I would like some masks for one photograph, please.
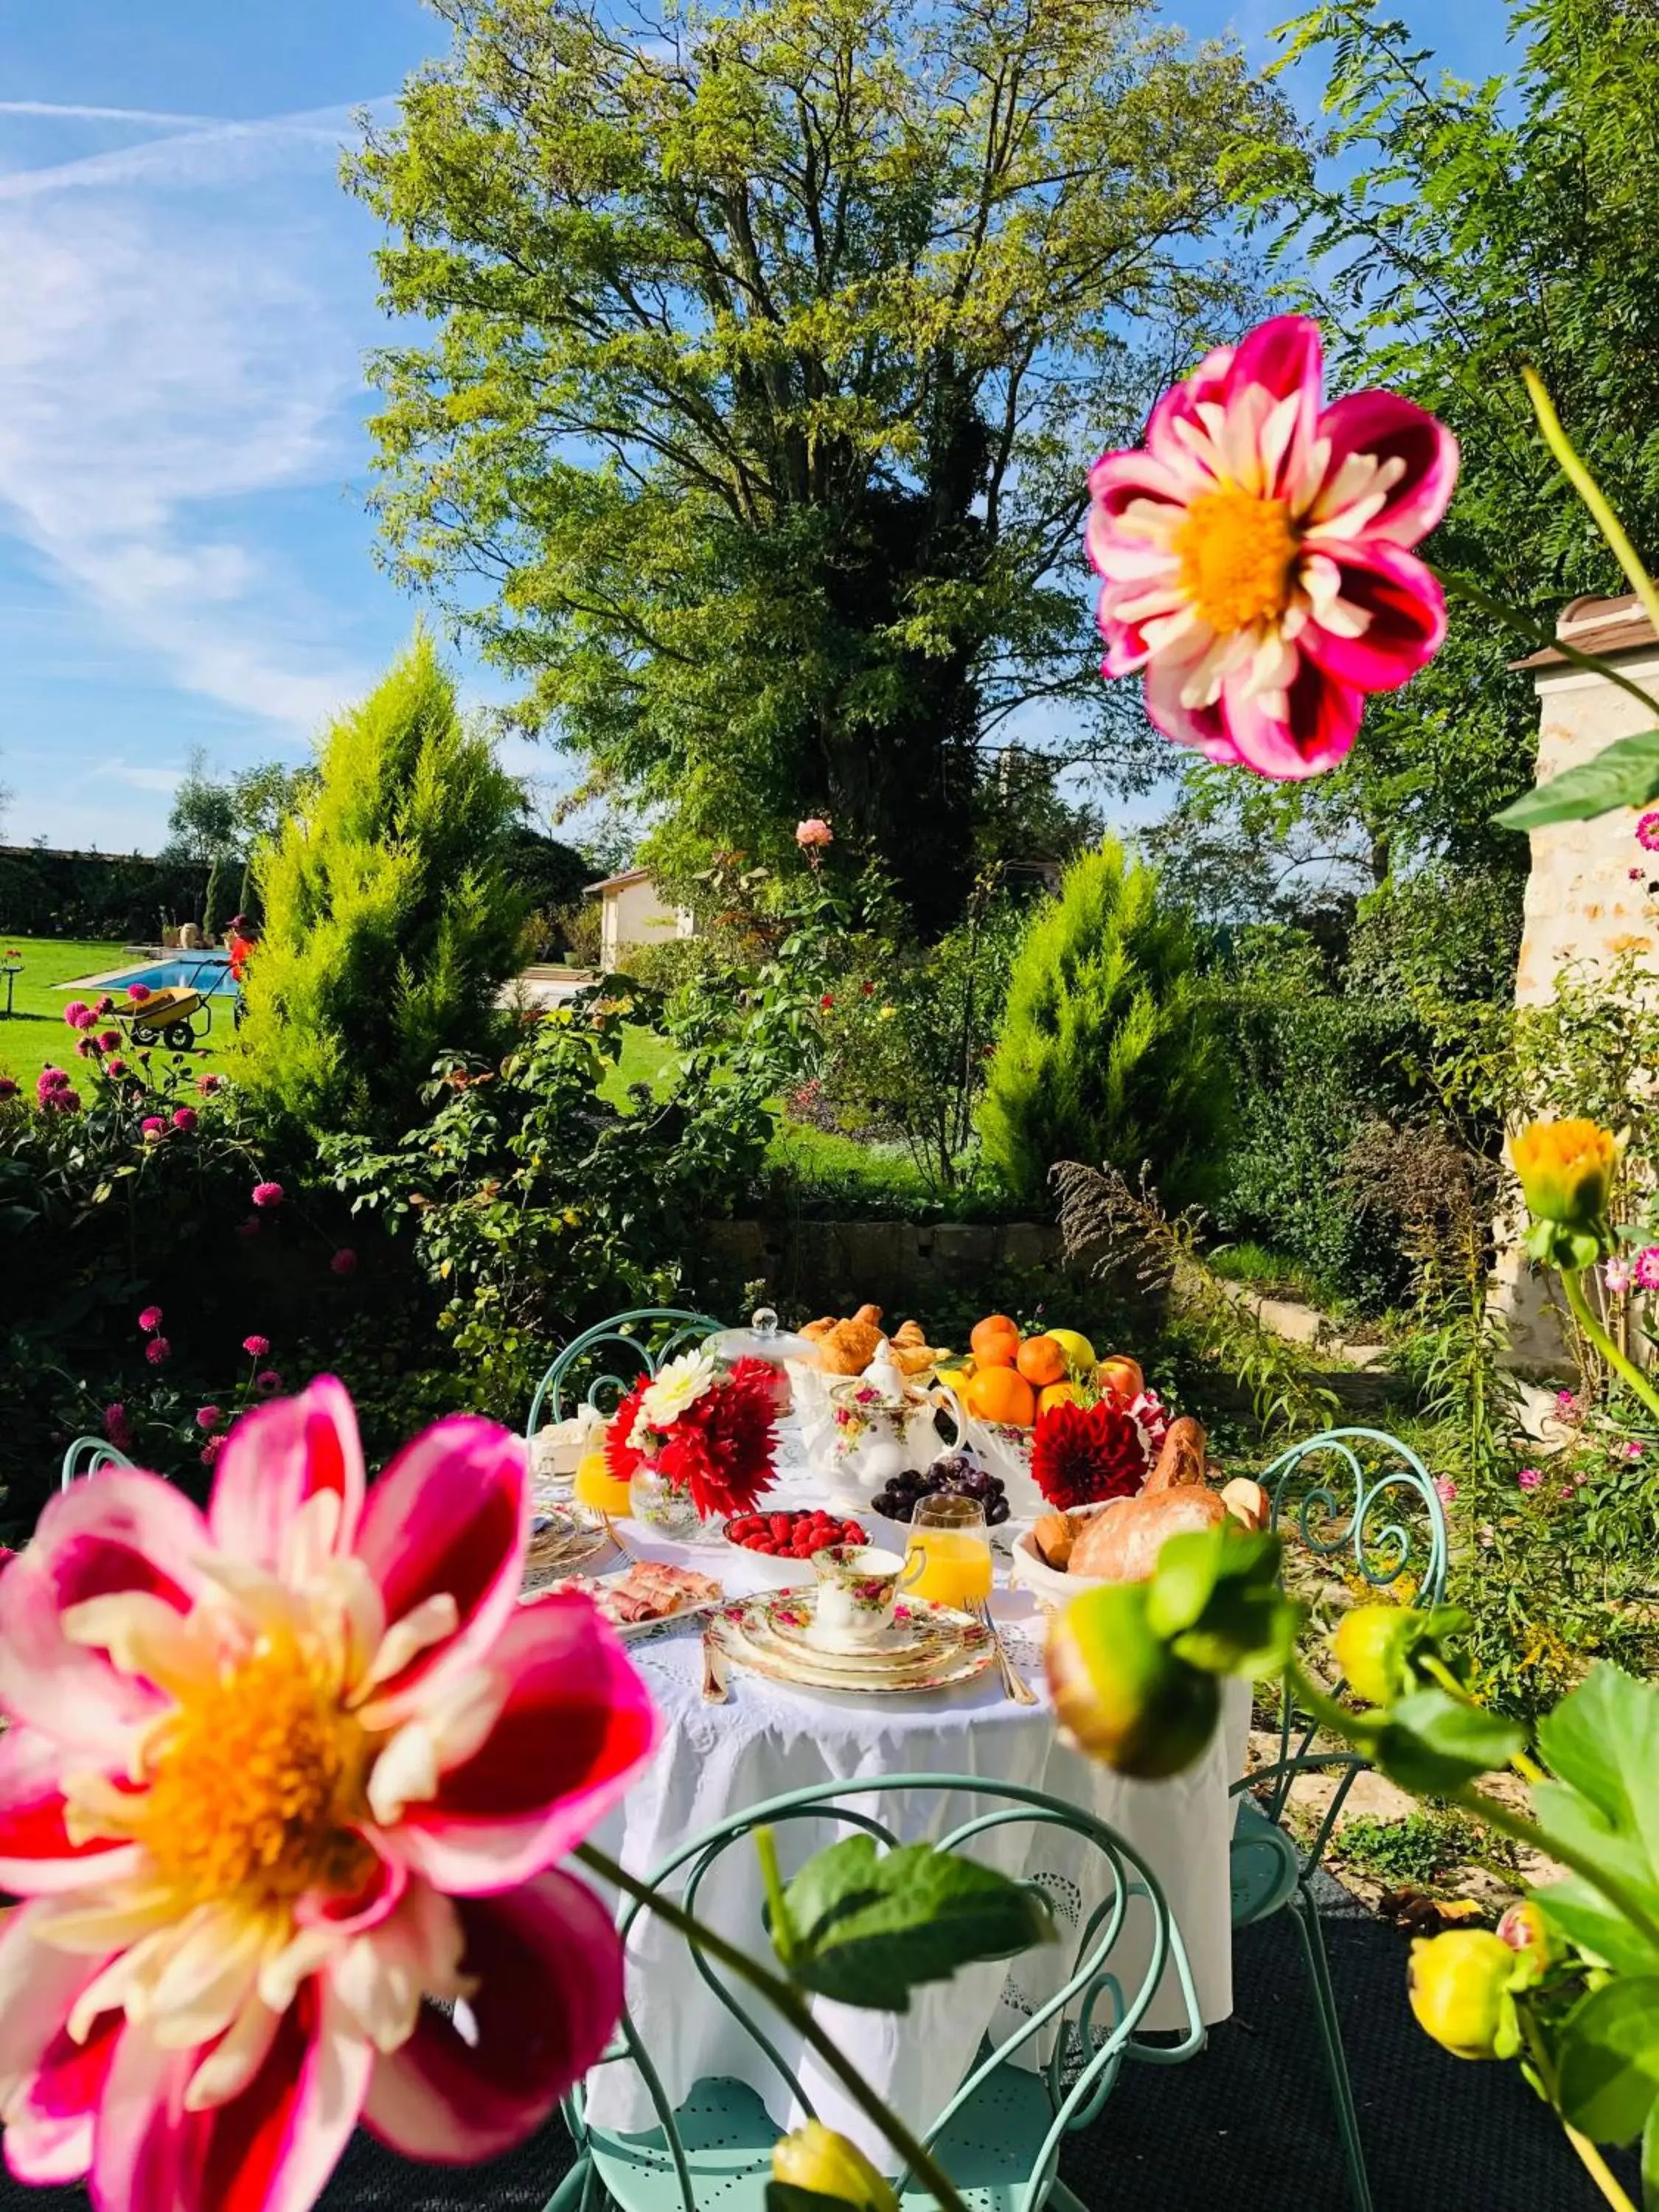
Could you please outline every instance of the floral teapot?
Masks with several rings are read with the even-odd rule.
[[[828,1385],[829,1420],[823,1436],[823,1453],[830,1476],[866,1498],[897,1474],[926,1469],[941,1449],[933,1418],[937,1411],[946,1411],[955,1432],[946,1449],[956,1449],[965,1430],[965,1416],[953,1393],[942,1384],[926,1389],[909,1380],[887,1356],[884,1344],[864,1374],[835,1382]]]

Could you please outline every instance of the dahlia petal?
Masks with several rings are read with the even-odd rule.
[[[1322,379],[1322,345],[1318,325],[1310,318],[1286,314],[1260,324],[1237,346],[1221,383],[1228,417],[1240,416],[1237,430],[1222,442],[1234,455],[1233,480],[1267,495],[1281,496],[1297,478],[1319,422]],[[1248,450],[1233,450],[1242,438]]]
[[[76,2041],[60,2027],[43,2053],[39,2068],[20,2096],[8,2103],[4,2139],[7,2164],[19,2179],[35,2185],[62,2184],[82,2179],[88,2171],[94,2154],[94,2120],[122,2024],[120,2014],[106,2014],[83,2041]]]
[[[159,1478],[135,1469],[111,1468],[62,1492],[47,1504],[32,1541],[0,1577],[0,1700],[14,1719],[37,1728],[94,1763],[126,1765],[133,1730],[155,1717],[166,1701],[150,1683],[125,1673],[99,1648],[73,1641],[64,1630],[63,1613],[88,1601],[122,1592],[147,1592],[185,1613],[207,1584],[201,1562],[210,1546],[206,1523],[191,1503]]]
[[[1351,618],[1333,625],[1329,611],[1316,613],[1299,637],[1300,649],[1337,684],[1365,694],[1397,689],[1431,659],[1444,639],[1447,621],[1443,594],[1438,580],[1416,556],[1384,539],[1352,544],[1321,542],[1320,551],[1336,565],[1341,582],[1337,607],[1346,618],[1356,613],[1364,619],[1355,635]]]
[[[198,2140],[194,2166],[197,2193],[184,2199],[179,2212],[310,2212],[349,2140],[362,2108],[374,2064],[374,2054],[325,1988],[319,1996],[308,1989],[299,2003],[281,2016],[261,2065],[239,2095],[226,2103],[189,2115],[185,2124]]]
[[[1363,695],[1325,675],[1309,658],[1301,658],[1296,676],[1282,692],[1248,695],[1243,682],[1230,678],[1218,709],[1239,762],[1273,781],[1303,780],[1337,766],[1351,748],[1363,713]]]
[[[453,1416],[434,1425],[400,1452],[369,1492],[356,1550],[381,1589],[386,1621],[394,1626],[434,1595],[447,1592],[459,1607],[456,1633],[427,1646],[376,1697],[377,1724],[389,1727],[402,1711],[416,1711],[421,1694],[487,1653],[515,1607],[530,1527],[525,1440],[475,1416]]]
[[[8,1915],[0,1929],[0,2106],[6,2106],[38,2070],[65,2023],[82,1990],[101,1970],[102,1960],[93,1961],[54,1949],[38,1940],[41,1907],[27,1904]]]
[[[379,1924],[396,1909],[408,1883],[407,1868],[384,1848],[383,1840],[370,1830],[364,1838],[375,1850],[372,1866],[361,1890],[348,1897],[331,1889],[308,1893],[296,1902],[295,1920],[300,1928],[331,1930],[337,1937],[361,1934]]]
[[[1193,663],[1155,657],[1147,664],[1145,708],[1154,726],[1176,742],[1192,747],[1219,763],[1236,763],[1240,757],[1218,704],[1194,709],[1182,703],[1182,696]]]
[[[255,1998],[245,2005],[240,2015],[192,2073],[184,2094],[184,2109],[197,2112],[227,2101],[241,2092],[261,2069],[278,2033],[283,2016]]]
[[[163,2051],[141,2029],[126,2023],[119,2032],[104,2080],[94,2131],[94,2152],[88,2186],[96,2212],[172,2212],[191,2198],[185,2194],[188,2143],[173,2117],[191,2064],[190,2054]]]
[[[76,1887],[91,1880],[118,1879],[137,1869],[138,1852],[136,1844],[103,1841],[72,1843],[65,1825],[66,1800],[62,1786],[63,1753],[59,1746],[34,1729],[16,1725],[0,1735],[0,1891],[23,1896]]]
[[[618,1639],[590,1604],[576,1595],[549,1595],[520,1607],[492,1653],[492,1666],[511,1681],[507,1697],[487,1738],[464,1760],[448,1765],[426,1801],[410,1805],[389,1845],[439,1887],[459,1895],[499,1890],[522,1882],[574,1848],[624,1792],[659,1740],[661,1719]]]
[[[146,1998],[146,2014],[156,2039],[170,2048],[196,2049],[227,2032],[253,1996],[267,1933],[255,1916],[230,1905],[206,1907],[186,1934],[173,1948]]]
[[[308,1500],[323,1493],[338,1498],[331,1550],[349,1553],[356,1538],[365,1494],[364,1465],[354,1409],[343,1384],[325,1376],[296,1397],[271,1401],[244,1415],[230,1431],[219,1462],[208,1512],[213,1536],[226,1551],[276,1571],[294,1544],[297,1516]]]
[[[1460,455],[1455,434],[1432,416],[1395,392],[1369,390],[1343,397],[1324,410],[1318,422],[1318,439],[1328,450],[1324,486],[1332,486],[1350,456],[1362,453],[1382,463],[1397,459],[1404,469],[1387,491],[1382,510],[1364,526],[1367,540],[1384,539],[1407,548],[1417,544],[1443,517],[1456,483]],[[1316,526],[1322,516],[1322,489],[1309,514],[1310,523]]]
[[[1184,455],[1173,451],[1161,456],[1139,448],[1108,453],[1093,465],[1089,477],[1091,504],[1086,538],[1088,553],[1097,568],[1112,545],[1147,542],[1146,526],[1153,518],[1132,516],[1127,511],[1144,504],[1167,510],[1177,520],[1192,494],[1205,488],[1208,478]]]
[[[423,1994],[455,1996],[464,1988],[461,1964],[465,1939],[454,1904],[427,1884],[412,1882],[398,1911],[370,1933],[352,1942],[327,1970],[331,1988],[366,2038],[381,2052],[397,2049],[415,2029]]]
[[[390,2147],[414,2158],[458,2165],[498,2154],[528,2136],[600,2056],[622,2008],[622,1948],[609,1912],[597,1895],[566,1875],[550,1871],[531,1884],[501,1895],[456,1901],[465,1939],[465,1969],[477,1983],[467,2002],[473,2040],[431,2007],[423,2008],[413,2035],[397,2051],[380,2057],[363,2112],[364,2124]]]

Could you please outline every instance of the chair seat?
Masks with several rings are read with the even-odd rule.
[[[1042,2075],[1023,2068],[1005,2064],[995,2070],[969,2106],[941,2135],[935,2151],[971,2212],[1015,2212],[1053,2118]],[[699,2081],[676,2116],[686,2152],[696,2212],[763,2212],[772,2149],[781,2131],[752,2088],[728,2078]],[[678,2178],[660,2128],[636,2134],[592,2130],[587,2144],[599,2179],[623,2212],[683,2212]],[[912,2188],[902,2200],[906,2208],[932,2208],[934,2200],[926,2189]]]
[[[1295,1893],[1301,1869],[1296,1848],[1285,1832],[1270,1820],[1247,1793],[1236,1799],[1235,1828],[1230,1848],[1231,1917],[1234,1929],[1246,1927],[1279,1911]]]

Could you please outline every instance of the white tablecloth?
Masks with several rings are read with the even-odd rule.
[[[1223,2020],[1231,2008],[1228,1783],[1242,1771],[1249,1709],[1247,1684],[1227,1685],[1224,1723],[1204,1758],[1181,1777],[1155,1784],[1122,1779],[1060,1744],[1047,1699],[1025,1708],[1004,1697],[994,1669],[954,1690],[911,1697],[839,1695],[773,1683],[732,1666],[726,1704],[702,1703],[700,1632],[689,1623],[634,1646],[633,1656],[669,1723],[661,1751],[595,1840],[638,1875],[652,1874],[691,1837],[736,1811],[808,1784],[908,1773],[963,1774],[1034,1787],[1091,1810],[1146,1857],[1169,1902],[1187,1949],[1204,2021]],[[999,2038],[1056,1987],[1053,1960],[1066,1942],[1004,1964],[972,1968],[914,1994],[908,2014],[890,2015],[820,2002],[818,2015],[883,2095],[915,2124],[929,2122],[966,2072],[985,2033]],[[753,2086],[781,2129],[799,2120],[785,2084],[702,1980],[683,1942],[644,1916],[630,1940],[629,2000],[634,2022],[674,2105],[702,2078],[727,2076]],[[1098,1857],[1062,1830],[1005,1829],[984,1853],[1007,1873],[1041,1881],[1068,1936],[1101,1899]],[[697,1914],[769,1960],[752,1844],[729,1850],[697,1894]],[[763,2022],[823,2118],[878,2154],[881,2142],[784,2023],[769,2014]],[[589,2113],[597,2125],[623,2130],[650,2128],[656,2118],[635,2069],[626,2062],[602,2067],[589,2081]],[[766,1586],[764,1568],[732,1553],[664,1544],[633,1522],[622,1524],[630,1551],[714,1572],[733,1595]],[[908,1842],[969,1819],[986,1801],[902,1795],[864,1802]],[[1024,1592],[998,1591],[993,1605],[1016,1663],[1041,1692],[1041,1622]],[[802,1858],[836,1837],[832,1825],[788,1822],[778,1835],[786,1879]],[[1167,1972],[1143,2027],[1183,2027],[1187,2019],[1172,1973]],[[1133,1908],[1117,1953],[1129,1983],[1146,1965],[1146,1917]],[[787,1468],[770,1503],[815,1502],[823,1486],[799,1468]]]

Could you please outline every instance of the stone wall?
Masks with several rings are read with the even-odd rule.
[[[942,1283],[975,1280],[999,1268],[1030,1269],[1059,1266],[1060,1233],[1052,1224],[1028,1222],[994,1224],[870,1219],[838,1221],[798,1219],[712,1222],[705,1229],[708,1249],[724,1272],[744,1280],[765,1280],[773,1298],[792,1309],[809,1305],[816,1313],[849,1312],[864,1302],[879,1304],[897,1319],[913,1304],[925,1308],[928,1291]]]
[[[1650,881],[1659,886],[1659,855],[1645,855],[1632,836],[1640,810],[1621,809],[1591,821],[1545,826],[1531,834],[1531,863],[1516,981],[1516,1004],[1530,1007],[1549,1003],[1564,969],[1595,972],[1628,952],[1654,969],[1659,988],[1659,896],[1650,895]],[[1546,650],[1522,665],[1532,671],[1541,708],[1537,775],[1540,783],[1592,759],[1613,740],[1653,726],[1653,714],[1618,686]],[[1523,1369],[1560,1371],[1567,1358],[1558,1309],[1516,1246],[1516,1223],[1500,1224],[1499,1304],[1510,1326],[1511,1358]],[[1560,617],[1557,634],[1580,650],[1594,652],[1649,689],[1659,690],[1659,641],[1634,599],[1575,600]]]

